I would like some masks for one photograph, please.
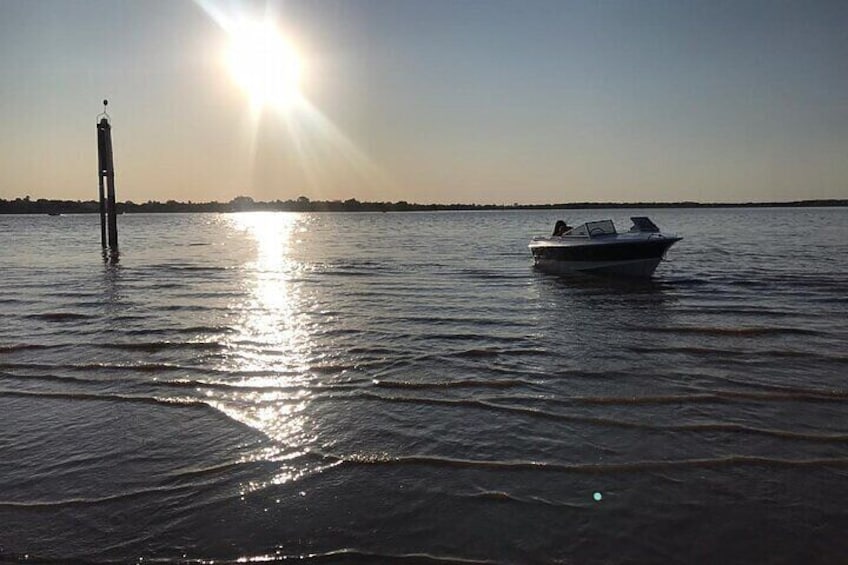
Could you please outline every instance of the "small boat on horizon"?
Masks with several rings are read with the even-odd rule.
[[[609,219],[587,222],[572,228],[561,220],[556,223],[553,235],[546,237],[534,237],[529,246],[538,269],[553,274],[565,274],[577,272],[620,275],[634,277],[650,277],[672,245],[683,238],[673,234],[665,234],[647,217],[630,217],[634,225],[626,232],[618,233],[613,222]]]

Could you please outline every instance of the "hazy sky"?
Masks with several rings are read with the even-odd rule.
[[[583,201],[753,201],[848,197],[848,1],[706,1],[292,0],[271,3],[228,0],[0,0],[0,197],[96,199],[97,187],[95,122],[104,97],[110,100],[118,200],[228,200],[241,194],[264,200],[298,198],[436,202],[533,203]],[[283,112],[266,107],[259,117],[223,62],[230,37],[222,22],[261,17],[270,14],[301,56],[303,104]]]

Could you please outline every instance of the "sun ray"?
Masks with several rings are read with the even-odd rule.
[[[226,34],[229,41],[223,60],[237,84],[246,92],[248,99],[248,112],[246,124],[248,159],[256,166],[259,150],[259,139],[264,120],[273,115],[283,120],[289,140],[289,147],[297,157],[296,163],[309,186],[320,197],[326,188],[344,182],[349,186],[355,185],[366,198],[382,198],[398,187],[382,169],[304,95],[300,87],[307,66],[295,47],[280,31],[278,18],[269,2],[262,17],[249,17],[236,0],[225,4],[212,0],[193,0]]]

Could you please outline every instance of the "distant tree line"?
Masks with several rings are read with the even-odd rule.
[[[304,196],[293,200],[255,201],[252,197],[240,196],[223,203],[217,201],[198,203],[190,201],[182,202],[171,200],[165,202],[151,201],[140,203],[129,201],[117,203],[118,213],[221,213],[253,211],[332,212],[389,212],[459,210],[556,209],[639,208],[693,208],[697,207],[716,208],[739,207],[787,207],[848,206],[848,200],[805,200],[788,202],[720,203],[675,202],[671,203],[645,202],[630,203],[612,202],[601,203],[587,202],[549,204],[522,204],[516,203],[509,205],[487,204],[418,204],[405,201],[389,202],[361,202],[356,199],[321,201],[314,201]],[[71,214],[99,212],[99,203],[93,200],[81,201],[46,199],[33,200],[28,196],[11,200],[0,199],[0,214]]]

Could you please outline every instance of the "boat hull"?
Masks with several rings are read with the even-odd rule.
[[[643,278],[651,277],[662,259],[660,258],[623,261],[613,261],[609,262],[595,261],[578,262],[537,259],[535,263],[536,268],[549,274],[562,275],[577,273],[588,273]]]
[[[612,240],[608,242],[585,244],[575,244],[568,242],[559,242],[551,239],[534,242],[530,247],[534,257],[536,267],[543,271],[555,274],[563,274],[583,272],[639,277],[651,277],[668,249],[681,238],[673,237],[654,237],[649,239],[625,241]]]

